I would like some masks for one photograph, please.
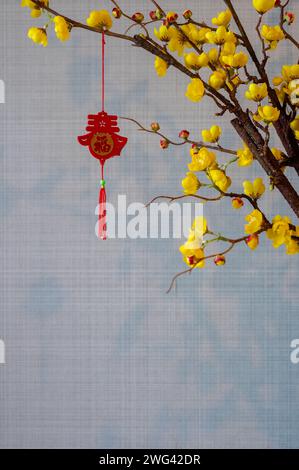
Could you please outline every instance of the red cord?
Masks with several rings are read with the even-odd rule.
[[[101,186],[99,194],[99,232],[98,234],[100,239],[105,240],[107,239],[107,224],[106,217],[107,213],[106,208],[106,194],[104,176],[104,162],[101,162],[101,175],[102,179],[101,182]]]
[[[105,33],[103,29],[102,34],[102,111],[104,111],[105,101]]]
[[[107,239],[107,232],[106,209],[106,193],[104,175],[104,161],[101,161],[101,186],[99,194],[99,232],[98,234],[100,239],[105,240]],[[102,55],[101,59],[102,65],[102,90],[101,88],[102,96],[102,112],[104,112],[105,102],[105,33],[103,29],[102,34]]]

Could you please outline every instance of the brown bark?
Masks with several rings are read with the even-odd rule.
[[[267,174],[273,181],[275,185],[289,204],[297,216],[299,218],[299,196],[287,178],[283,173],[277,160],[276,160],[269,147],[265,148],[264,140],[260,133],[250,119],[245,113],[240,112],[239,116],[231,121],[231,123],[237,132],[241,139],[245,142],[252,152],[257,161],[259,162]]]
[[[269,97],[273,106],[277,107],[280,111],[280,117],[278,121],[274,123],[274,127],[281,142],[284,147],[286,152],[297,172],[299,175],[299,146],[290,127],[289,121],[285,111],[282,107],[274,89],[272,88],[265,68],[258,58],[246,32],[234,7],[231,0],[223,0],[231,12],[234,20],[240,32],[244,42],[244,45],[249,53],[251,58],[257,69],[261,78],[267,85]]]

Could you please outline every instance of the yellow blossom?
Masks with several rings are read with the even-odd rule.
[[[249,166],[252,164],[253,160],[253,155],[252,153],[246,144],[243,145],[245,146],[241,149],[238,149],[237,151],[238,161],[238,165],[242,167]]]
[[[104,10],[101,10],[97,11],[91,11],[89,16],[87,20],[87,24],[92,27],[97,28],[101,30],[110,30],[112,26],[112,20],[110,15],[108,11]]]
[[[299,140],[299,117],[296,117],[295,120],[294,120],[291,122],[290,126],[294,133],[297,140]]]
[[[299,80],[291,80],[286,87],[283,87],[283,91],[290,96],[289,97],[289,98],[292,104],[298,107],[299,105]]]
[[[224,86],[226,79],[227,78],[226,73],[224,70],[220,69],[221,70],[217,70],[212,73],[209,78],[209,85],[215,89],[218,90]]]
[[[253,7],[261,14],[263,14],[272,9],[275,5],[275,0],[253,0]]]
[[[188,39],[189,39],[189,24],[181,26],[179,30],[175,28],[174,28],[172,32],[171,37],[168,43],[169,50],[173,52],[177,52],[180,57],[183,53],[185,48],[189,48],[192,46],[191,45]]]
[[[35,3],[34,3],[30,0],[21,0],[21,7],[27,7],[32,9],[36,7]]]
[[[261,119],[265,122],[268,123],[274,122],[278,120],[280,115],[280,111],[275,107],[268,105],[264,106],[259,106],[257,120],[260,118]]]
[[[28,31],[28,36],[32,41],[45,47],[48,45],[48,41],[47,34],[46,30],[42,28],[31,27]]]
[[[159,77],[161,77],[165,76],[168,68],[168,63],[161,58],[157,56],[155,59],[155,63],[154,64],[156,72]]]
[[[290,220],[287,216],[283,217],[279,215],[276,215],[272,221],[272,226],[271,228],[267,230],[267,237],[272,240],[273,248],[277,248],[283,244],[288,240],[289,236],[289,228]]]
[[[205,219],[202,217],[194,221],[187,240],[180,248],[180,252],[182,253],[183,257],[183,261],[189,266],[196,268],[200,268],[204,267],[204,252],[202,247],[203,239],[203,235],[207,229],[207,224]]]
[[[208,229],[207,221],[205,217],[201,216],[197,216],[194,220],[192,225],[192,229],[194,232],[195,236],[200,237],[207,233]]]
[[[247,180],[243,182],[244,193],[248,196],[254,199],[257,199],[261,197],[265,191],[265,187],[262,178],[256,178],[253,182],[247,181]]]
[[[189,172],[185,175],[187,176],[182,180],[182,185],[185,194],[195,194],[200,187],[200,183],[198,179],[194,173]]]
[[[249,223],[245,225],[244,230],[245,228],[245,233],[250,234],[256,233],[257,232],[261,229],[263,222],[263,216],[262,214],[259,210],[255,209],[245,217],[245,220]]]
[[[249,85],[248,89],[245,93],[245,97],[249,100],[250,100],[257,102],[261,102],[268,94],[267,86],[266,83],[259,84],[255,84],[253,83]]]
[[[272,80],[272,82],[274,86],[278,86],[282,84],[284,80],[283,79],[282,77],[278,76],[276,78],[275,76]]]
[[[207,42],[206,35],[207,33],[211,31],[211,29],[206,27],[202,28],[197,28],[195,25],[191,24],[189,26],[189,35],[190,40],[198,46],[202,45]]]
[[[216,31],[211,31],[207,33],[206,32],[206,37],[209,43],[218,45],[222,45],[226,42],[231,42],[236,43],[236,38],[234,34],[232,32],[228,32],[225,26],[219,26]]]
[[[64,41],[68,40],[70,36],[70,27],[69,25],[64,18],[60,16],[56,16],[53,20],[55,24],[55,31],[56,35],[59,40]]]
[[[190,151],[192,159],[192,161],[188,166],[189,170],[192,171],[203,171],[210,167],[215,163],[216,159],[216,158],[215,154],[204,147],[202,147],[199,151],[195,152],[192,148]]]
[[[231,183],[231,179],[226,175],[224,171],[217,169],[210,169],[208,175],[209,177],[216,187],[218,187],[222,192],[226,192],[226,190],[230,187]]]
[[[185,55],[185,63],[187,67],[193,70],[198,70],[203,67],[207,66],[209,62],[209,58],[207,54],[203,52],[199,55],[193,52],[192,52]]]
[[[160,41],[165,42],[169,42],[172,36],[173,30],[174,32],[174,28],[173,26],[169,28],[164,25],[161,25],[159,29],[154,28],[154,33],[155,35]]]
[[[222,61],[225,65],[236,69],[239,68],[243,67],[247,64],[248,60],[248,56],[244,52],[240,52],[235,54],[229,55],[221,55]]]
[[[208,51],[209,64],[213,66],[213,67],[217,65],[219,61],[219,54],[217,49],[215,48],[213,48]]]
[[[286,254],[291,255],[299,254],[299,240],[298,242],[299,236],[299,226],[297,226],[295,231],[291,230],[290,230],[288,239],[287,239],[285,243],[286,247]],[[295,237],[296,237],[296,239],[292,238]]]
[[[275,88],[275,92],[280,102],[283,103],[285,98],[286,92],[285,94],[285,89],[284,85],[280,85],[282,86],[279,88]]]
[[[264,24],[261,29],[261,35],[270,45],[271,49],[275,49],[277,45],[277,42],[284,39],[284,33],[279,25],[273,26],[271,26]]]
[[[41,16],[41,12],[42,12],[41,8],[39,7],[34,3],[30,0],[22,0],[21,2],[21,6],[23,7],[27,7],[31,9],[31,15],[33,18],[37,18]],[[41,0],[41,2],[44,6],[48,6],[49,4],[49,0]]]
[[[282,152],[278,149],[273,147],[271,150],[273,154],[277,161],[280,161],[284,159]]]
[[[221,135],[222,131],[221,127],[217,125],[213,125],[210,129],[206,129],[202,130],[202,137],[204,142],[214,143],[218,141]]]
[[[229,9],[227,9],[227,10],[219,12],[217,17],[214,17],[212,20],[212,24],[216,25],[217,26],[223,26],[227,27],[231,20],[232,16],[232,15]]]
[[[231,79],[226,81],[226,85],[227,85],[229,89],[233,90],[239,86],[241,83],[242,85],[242,81],[238,75],[235,76],[235,77]]]
[[[180,250],[183,256],[183,261],[189,266],[191,266],[195,268],[203,268],[205,264],[204,257],[204,252],[200,244],[196,239],[193,241],[188,239],[188,241],[183,245],[181,245]]]
[[[235,44],[232,42],[225,42],[222,47],[221,50],[221,56],[234,55],[236,50],[236,44]],[[218,54],[218,51],[217,52]]]
[[[193,78],[189,84],[188,84],[185,96],[191,101],[195,102],[199,102],[202,98],[204,95],[205,91],[203,82],[198,78]]]
[[[289,82],[290,81],[295,79],[299,79],[299,64],[296,64],[292,65],[284,65],[282,68],[282,75],[285,81]]]

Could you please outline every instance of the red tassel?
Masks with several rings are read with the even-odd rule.
[[[107,240],[107,227],[106,214],[107,216],[106,209],[106,198],[105,181],[103,177],[104,176],[103,167],[103,163],[102,166],[102,173],[101,186],[99,194],[99,238],[103,240]]]
[[[99,238],[103,240],[107,240],[107,233],[106,212],[106,192],[105,187],[101,187],[99,195]]]

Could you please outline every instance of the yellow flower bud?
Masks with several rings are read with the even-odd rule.
[[[261,14],[263,14],[272,9],[275,5],[275,0],[253,0],[253,7]]]
[[[214,143],[218,141],[221,135],[222,130],[220,129],[222,128],[217,125],[213,125],[209,130],[207,129],[202,130],[202,137],[204,142]]]
[[[217,17],[214,17],[212,20],[212,24],[216,25],[217,26],[223,26],[227,27],[231,20],[232,16],[232,15],[229,9],[227,9],[227,10],[219,12]]]

